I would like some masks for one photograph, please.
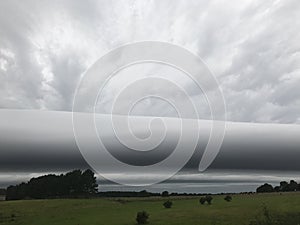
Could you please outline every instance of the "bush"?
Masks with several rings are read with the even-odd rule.
[[[136,220],[139,225],[141,224],[145,224],[147,223],[149,218],[149,214],[145,211],[140,211],[142,212],[138,212],[136,218]]]
[[[208,195],[204,197],[201,197],[199,201],[201,205],[202,203],[202,205],[206,203],[204,202],[206,202],[210,205],[213,199],[213,197],[209,195]]]
[[[224,198],[225,201],[230,202],[232,201],[232,197],[228,195]]]
[[[212,196],[208,195],[210,196],[206,196],[206,200],[209,205],[210,205],[212,200],[213,200]]]
[[[168,200],[169,201],[164,202],[163,205],[165,208],[171,208],[173,203],[172,202]]]
[[[202,203],[202,205],[205,204],[206,200],[206,198],[205,197],[201,197],[199,201],[201,205]]]

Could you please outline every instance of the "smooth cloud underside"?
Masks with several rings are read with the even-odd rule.
[[[127,43],[145,40],[152,40],[168,42],[184,47],[201,57],[215,74],[223,91],[227,106],[227,116],[230,121],[242,121],[286,123],[300,123],[300,93],[298,89],[300,82],[300,56],[299,52],[300,28],[300,5],[297,0],[277,1],[234,1],[229,3],[224,1],[78,1],[63,1],[0,1],[0,108],[9,108],[61,110],[71,111],[72,102],[77,84],[84,71],[100,57],[112,49]],[[149,100],[134,112],[139,115],[172,116],[175,111],[160,101]],[[123,84],[120,78],[110,84],[103,101],[98,104],[99,112],[105,113],[118,89]],[[176,80],[201,99],[202,93],[183,78]],[[199,110],[203,118],[209,118],[209,110]],[[142,94],[142,90],[136,90],[138,94]],[[169,89],[170,96],[175,94]],[[208,107],[203,102],[203,108]]]
[[[173,179],[179,182],[201,182],[216,183],[225,181],[246,183],[255,182],[278,181],[283,178],[299,179],[300,166],[298,162],[300,141],[299,136],[300,126],[288,124],[262,124],[227,122],[225,136],[219,152],[208,169],[203,173],[198,171],[199,164],[205,157],[204,153],[210,134],[210,121],[200,120],[182,120],[183,124],[189,125],[185,132],[188,135],[182,136],[184,145],[180,147],[179,152],[174,150],[178,143],[178,138],[181,128],[178,118],[161,118],[162,123],[152,124],[151,130],[154,134],[166,130],[166,135],[162,142],[156,147],[157,137],[153,136],[148,140],[149,131],[146,125],[153,117],[129,117],[130,127],[133,135],[143,141],[141,151],[133,151],[130,146],[141,146],[132,141],[131,134],[123,125],[118,130],[112,130],[111,116],[100,114],[95,115],[95,124],[90,125],[91,114],[52,111],[28,110],[0,110],[0,116],[3,120],[0,126],[0,187],[18,181],[25,181],[28,177],[51,172],[58,172],[71,170],[75,168],[87,168],[91,167],[97,171],[99,176],[111,180],[128,184],[138,182],[142,184],[165,178],[166,174],[175,170],[181,170]],[[192,145],[196,127],[190,125],[198,123],[201,131],[197,140],[197,146]],[[145,152],[145,146],[152,146],[155,145],[153,149]],[[107,152],[118,161],[117,165],[110,156],[107,160]],[[171,164],[164,161],[168,159],[173,154]],[[187,157],[188,161],[182,163],[180,159]],[[72,118],[76,118],[75,128],[73,127]],[[189,155],[189,148],[192,148],[193,155]],[[97,127],[98,132],[95,136],[94,127]],[[128,117],[117,116],[117,120]],[[157,162],[164,162],[157,168]],[[77,130],[75,139],[73,128]],[[131,166],[125,168],[123,163]],[[151,166],[142,171],[145,166]],[[104,144],[100,145],[99,139]],[[176,176],[181,174],[185,176]]]

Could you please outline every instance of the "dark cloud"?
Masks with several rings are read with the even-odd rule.
[[[58,171],[76,168],[87,168],[88,166],[82,156],[84,150],[79,151],[76,141],[82,141],[88,145],[91,152],[100,151],[100,156],[104,150],[98,143],[98,139],[94,140],[85,125],[87,114],[77,114],[82,122],[82,130],[88,134],[82,140],[74,137],[72,121],[72,113],[64,112],[55,112],[19,110],[1,110],[0,115],[3,120],[0,126],[0,171],[33,171],[37,172],[46,171]],[[300,129],[298,125],[253,124],[249,123],[228,123],[226,127],[226,134],[220,152],[210,168],[224,170],[273,170],[300,171],[298,160],[300,143],[299,136]],[[151,165],[161,161],[170,155],[179,141],[176,127],[174,123],[176,119],[164,118],[166,124],[173,124],[174,128],[167,131],[167,134],[162,143],[152,150],[147,152],[143,152],[131,150],[128,144],[119,142],[128,135],[126,130],[116,136],[110,124],[110,116],[97,115],[99,121],[100,137],[104,144],[113,156],[126,163],[141,166]],[[199,162],[202,156],[209,137],[210,128],[205,121],[200,122],[201,132],[195,154],[186,166],[186,169],[197,171]],[[138,118],[132,118],[132,124],[138,124],[138,127],[131,127],[132,131],[139,136],[146,134],[149,118]],[[111,172],[118,172],[119,168],[110,168]],[[182,149],[180,154],[186,154],[186,149]]]

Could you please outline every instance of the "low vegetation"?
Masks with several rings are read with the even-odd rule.
[[[204,197],[201,197],[199,201],[201,205],[202,203],[202,205],[205,204],[207,201],[207,204],[211,205],[213,198],[211,195],[208,195]]]
[[[232,201],[232,197],[230,195],[226,195],[224,198],[225,201],[230,202]]]
[[[0,225],[69,225],[137,225],[137,212],[145,211],[148,216],[148,225],[189,225],[193,224],[202,225],[286,225],[296,225],[300,224],[299,211],[300,213],[300,193],[276,193],[254,194],[238,194],[232,195],[233,201],[229,204],[224,199],[227,195],[211,195],[213,199],[212,203],[209,207],[203,206],[198,203],[200,197],[186,196],[177,196],[166,199],[162,197],[116,198],[69,199],[32,200],[20,201],[4,201],[0,202],[1,221]],[[168,200],[173,202],[171,210],[164,209],[162,205]],[[264,206],[268,209],[264,212]]]
[[[166,208],[171,208],[173,204],[172,201],[169,200],[165,202],[164,201],[163,206]]]
[[[300,222],[300,213],[292,212],[284,213],[280,213],[270,212],[266,206],[264,205],[262,208],[261,212],[252,220],[250,221],[249,225],[298,225]]]
[[[146,211],[140,211],[142,212],[138,212],[136,218],[137,224],[144,224],[148,223],[149,215]]]

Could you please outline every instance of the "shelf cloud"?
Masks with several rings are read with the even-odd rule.
[[[77,168],[85,168],[90,167],[83,158],[85,150],[79,149],[74,135],[71,112],[64,112],[29,110],[0,110],[0,116],[2,120],[0,127],[0,171],[21,172],[59,171]],[[227,122],[224,139],[219,153],[208,169],[229,170],[249,170],[300,171],[298,160],[300,156],[300,141],[299,137],[300,131],[300,125],[240,123]],[[127,130],[122,131],[117,137],[109,115],[97,114],[95,118],[96,129],[101,129],[98,137],[103,142],[103,146],[99,145],[98,140],[93,138],[86,126],[90,114],[77,113],[84,135],[81,142],[89,146],[87,153],[99,157],[107,151],[114,157],[125,163],[139,167],[157,163],[170,156],[178,143],[180,136],[180,127],[178,122],[182,119],[164,117],[160,118],[167,126],[166,134],[161,142],[156,147],[149,151],[135,151],[127,146],[131,143],[121,143],[121,139],[128,136]],[[210,136],[210,122],[203,120],[185,120],[181,121],[186,124],[199,123],[200,131],[198,142],[193,155],[184,168],[198,173],[198,166]],[[144,140],[149,132],[158,132],[166,128],[160,124],[150,127],[146,126],[151,122],[152,117],[131,117],[131,123],[139,125],[131,127],[133,133]],[[120,168],[108,166],[107,172],[116,173],[120,172]],[[186,147],[179,150],[182,158],[186,153],[189,146],[185,145]],[[192,135],[188,135],[184,141],[189,144]],[[196,132],[191,125],[190,133]]]

